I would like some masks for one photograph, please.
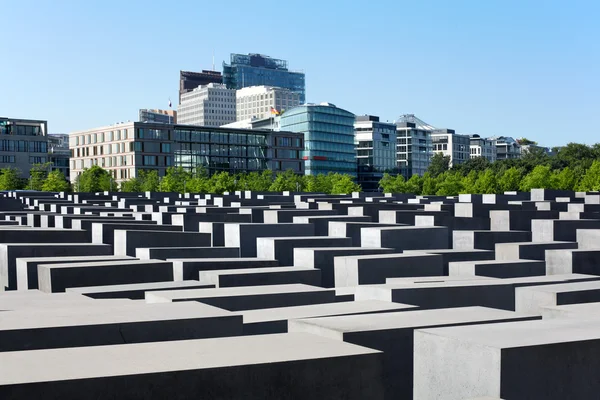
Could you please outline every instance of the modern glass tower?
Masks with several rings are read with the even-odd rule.
[[[320,104],[305,104],[287,111],[281,116],[279,128],[283,131],[300,132],[304,134],[304,150],[302,154],[305,164],[305,175],[316,175],[320,173],[336,172],[356,176],[356,163],[354,141],[354,114],[329,103]]]
[[[230,89],[239,89],[252,86],[261,86],[261,85],[286,88],[299,93],[301,103],[305,103],[305,74],[301,72],[288,70],[287,61],[259,54],[231,54],[230,64],[223,63],[223,83]]]

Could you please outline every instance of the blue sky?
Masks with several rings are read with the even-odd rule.
[[[571,141],[590,143],[600,142],[600,1],[505,0],[451,1],[326,1],[260,2],[231,0],[227,2],[180,0],[176,2],[136,1],[1,0],[0,48],[3,55],[0,65],[0,116],[47,119],[51,133],[68,132],[136,119],[138,108],[167,108],[169,96],[176,106],[179,70],[211,69],[213,49],[218,70],[232,52],[244,53],[255,52],[289,60],[289,67],[306,71],[307,102],[328,101],[357,114],[374,114],[392,122],[399,114],[413,113],[432,125],[468,134],[524,136],[551,147]]]

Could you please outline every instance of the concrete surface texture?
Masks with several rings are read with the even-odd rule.
[[[585,399],[598,398],[600,361],[600,194],[537,189],[530,193],[510,192],[495,195],[415,196],[410,194],[358,193],[343,195],[286,192],[184,193],[41,193],[28,191],[0,192],[0,399],[376,399]]]

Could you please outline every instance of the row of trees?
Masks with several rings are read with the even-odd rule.
[[[21,173],[18,169],[12,168],[6,168],[0,169],[0,190],[24,190],[24,189],[50,192],[71,191],[71,184],[66,180],[63,173],[58,170],[50,171],[51,167],[50,163],[34,165],[30,171],[30,175],[29,179],[20,178]]]

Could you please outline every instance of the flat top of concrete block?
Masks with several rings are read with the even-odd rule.
[[[555,275],[536,276],[526,277],[497,279],[471,280],[473,279],[459,281],[429,282],[422,282],[421,287],[448,287],[471,286],[507,285],[508,284],[523,284],[541,282],[561,282],[576,279],[589,279],[598,278],[600,281],[600,277],[592,275],[576,274],[559,274]],[[395,284],[385,283],[387,284],[375,285],[369,285],[359,286],[359,289],[363,287],[370,288],[390,289],[415,288],[415,286],[410,284]]]
[[[493,250],[473,249],[425,249],[423,250],[404,250],[403,253],[406,254],[428,253],[431,254],[443,254],[464,253],[489,253],[493,254],[494,252]]]
[[[344,237],[324,236],[298,236],[294,237],[260,237],[256,239],[262,241],[266,240],[281,241],[291,241],[312,240],[319,241],[326,240],[343,241],[349,239]]]
[[[271,259],[261,258],[255,257],[240,257],[236,258],[180,258],[182,259],[174,258],[168,258],[167,261],[172,262],[195,263],[209,263],[228,262],[226,263],[237,262],[242,263],[250,261],[256,262],[257,261],[266,261],[271,262],[275,260]]]
[[[91,247],[89,246],[96,247],[106,247],[111,245],[99,243],[59,243],[61,244],[53,243],[41,243],[37,242],[35,243],[0,243],[0,246],[21,247],[49,247],[66,246],[73,247],[75,246],[79,247],[84,246]]]
[[[84,304],[88,305],[94,303],[94,299],[75,293],[48,293],[44,294],[36,290],[34,291],[15,291],[0,293],[0,310],[18,310],[31,308],[64,306],[62,305]]]
[[[195,249],[199,250],[208,249],[212,249],[215,247],[202,246],[204,247],[136,247],[137,250],[173,250],[171,251],[184,250]],[[232,249],[239,249],[237,248],[229,248]]]
[[[390,250],[388,251],[394,250],[389,248],[371,247],[331,247],[321,247],[299,248],[293,250],[298,251],[316,251],[320,252],[335,251],[339,252],[340,251],[365,251],[363,252],[382,250]],[[399,254],[401,253],[396,253]]]
[[[95,255],[93,256],[66,256],[44,257],[35,257],[17,258],[17,262],[22,262],[29,263],[27,262],[47,263],[45,264],[54,263],[60,263],[66,261],[88,261],[92,262],[96,260],[137,260],[136,258],[129,256],[105,255]]]
[[[559,241],[549,241],[545,242],[518,242],[500,243],[496,243],[496,246],[538,246],[559,245],[565,245],[570,244],[577,245],[577,242]]]
[[[538,260],[520,259],[515,260],[484,260],[468,261],[464,261],[450,262],[449,265],[491,265],[512,264],[534,264],[545,263],[545,261]]]
[[[182,281],[176,281],[156,282],[128,284],[81,287],[66,288],[66,292],[85,294],[116,292],[143,290],[156,290],[160,289],[183,288],[189,287],[193,288],[202,287],[214,287],[214,285],[207,285],[194,280],[186,280]]]
[[[298,320],[303,324],[313,325],[323,329],[341,333],[386,330],[390,329],[417,328],[422,327],[496,320],[503,320],[529,316],[510,311],[481,307],[463,307],[457,308],[426,310],[420,310],[400,312],[352,315],[315,318]]]
[[[551,285],[545,285],[529,287],[517,288],[517,290],[528,290],[540,292],[554,293],[573,292],[581,291],[600,290],[600,281],[590,281],[586,282],[568,282]]]
[[[474,281],[497,280],[501,278],[496,278],[490,277],[473,275],[468,277],[462,276],[436,276],[416,277],[394,278],[386,278],[386,284],[416,284],[432,282],[450,282],[457,281],[462,282],[476,280]]]
[[[600,302],[596,302],[592,303],[585,303],[571,304],[556,306],[544,306],[541,308],[545,309],[561,311],[569,313],[578,314],[583,314],[596,315],[600,316]]]
[[[417,258],[429,258],[440,257],[438,254],[420,253],[404,254],[406,253],[393,253],[389,254],[373,254],[359,255],[339,256],[348,259],[354,259],[358,260],[365,259],[394,259]]]
[[[154,264],[162,264],[166,265],[171,263],[170,262],[161,260],[139,260],[134,258],[130,260],[103,261],[97,262],[88,262],[74,263],[62,264],[58,263],[54,264],[44,264],[38,265],[38,267],[45,268],[59,269],[74,268],[101,267],[128,266],[134,266]]]
[[[200,272],[201,275],[230,275],[249,274],[270,273],[283,272],[306,271],[314,271],[319,269],[310,267],[292,266],[283,266],[279,267],[250,268],[238,269],[213,270],[201,271]]]
[[[318,359],[380,353],[378,351],[343,342],[332,340],[314,335],[298,333],[294,334],[280,334],[248,336],[208,339],[102,346],[97,346],[63,349],[35,350],[24,352],[8,352],[0,353],[0,385],[36,382],[71,380],[108,376],[121,376],[174,371],[204,369],[234,366],[264,364],[301,360]]]
[[[600,319],[546,319],[533,321],[511,322],[494,324],[426,329],[419,331],[425,334],[433,335],[456,339],[462,342],[469,342],[498,349],[534,346],[539,346],[548,344],[574,342],[600,339]]]
[[[154,300],[182,300],[189,299],[191,300],[204,298],[225,297],[245,296],[250,295],[262,295],[307,292],[314,292],[333,291],[333,289],[326,289],[319,287],[301,284],[290,284],[288,285],[269,285],[259,286],[239,287],[208,289],[197,289],[170,291],[158,291],[146,293],[146,301],[151,302]]]
[[[318,316],[339,315],[367,313],[371,313],[381,311],[396,311],[413,309],[418,307],[412,305],[375,300],[366,300],[364,301],[341,302],[298,306],[253,310],[238,312],[243,315],[244,323],[252,323],[283,320],[295,318],[306,318]]]
[[[448,228],[444,226],[420,226],[407,225],[403,226],[398,226],[376,227],[366,227],[362,229],[370,232],[378,230],[382,231],[395,230],[447,230]]]
[[[62,307],[39,310],[34,309],[3,312],[0,319],[0,330],[13,330],[42,328],[66,326],[99,325],[117,323],[126,323],[150,321],[187,319],[229,316],[233,314],[225,310],[198,302],[161,303],[149,304],[133,302],[129,304],[115,303],[105,303],[101,306],[97,305],[93,307]]]

